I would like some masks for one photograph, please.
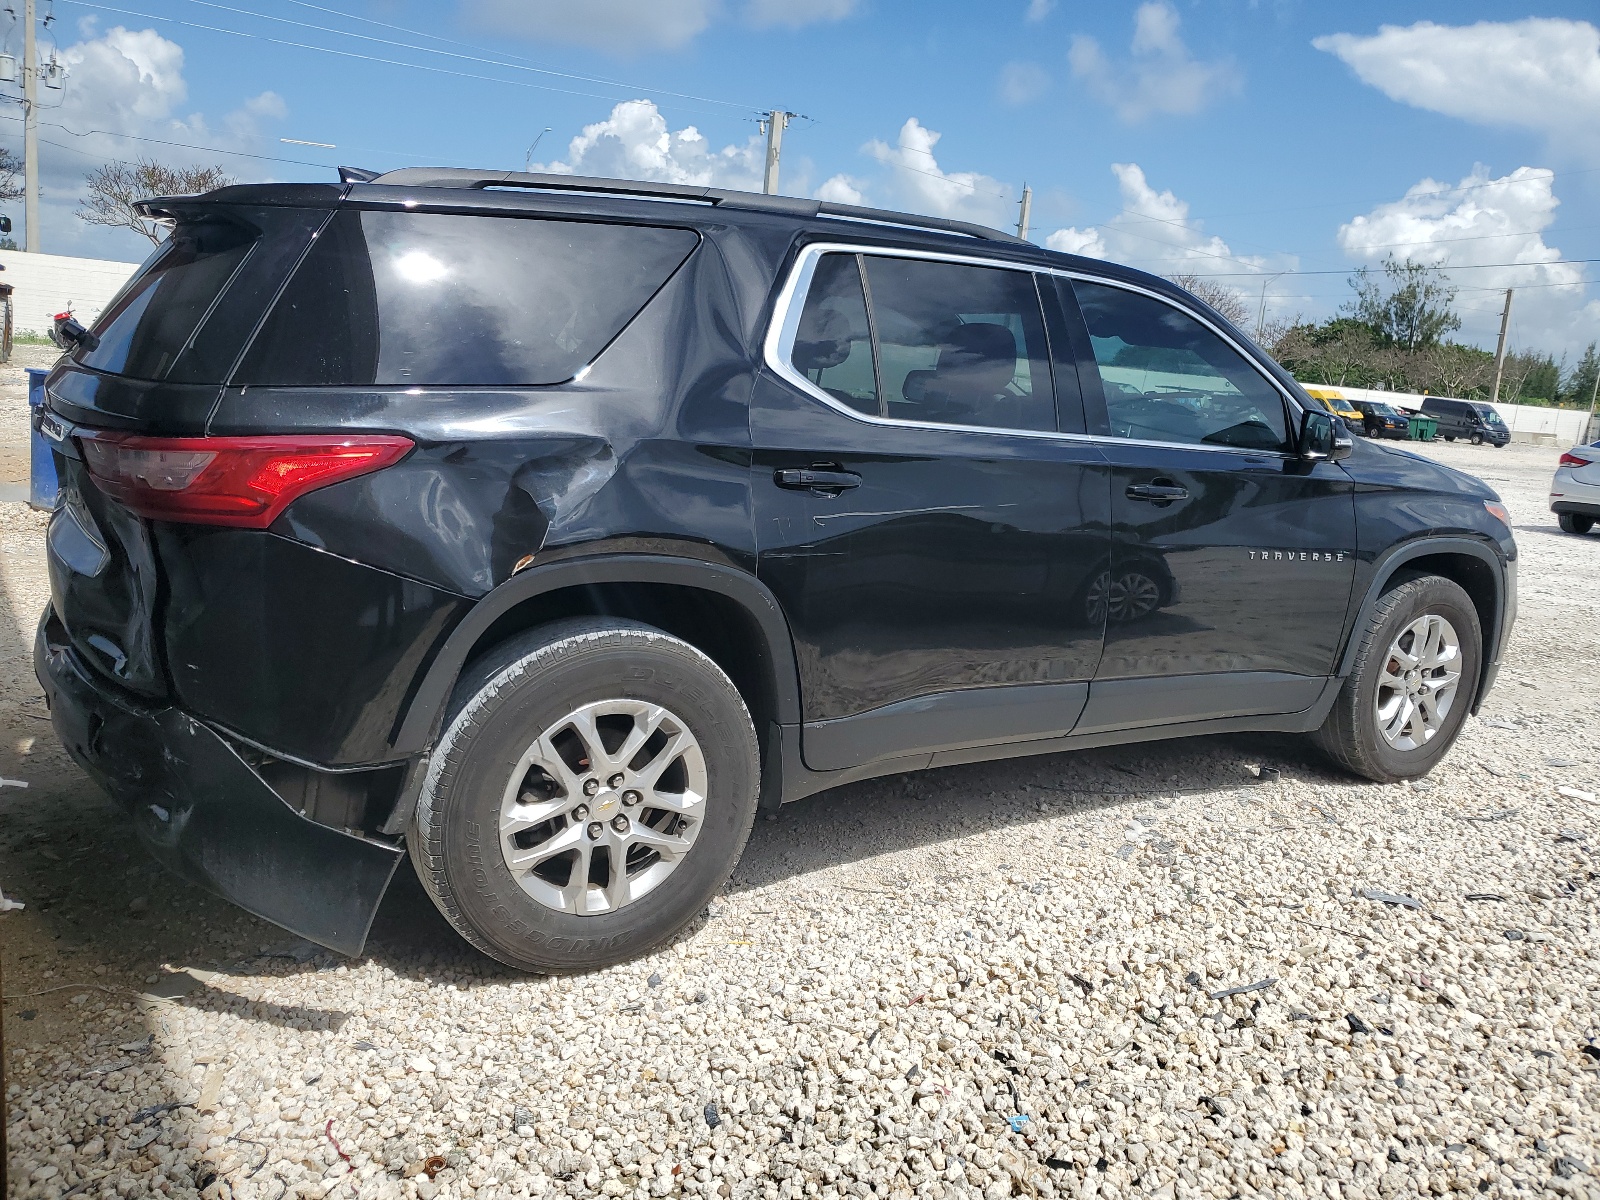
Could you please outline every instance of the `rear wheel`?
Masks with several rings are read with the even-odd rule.
[[[1574,513],[1559,513],[1558,518],[1559,527],[1566,533],[1582,535],[1587,534],[1592,529],[1595,523],[1595,518],[1587,515]]]
[[[1425,775],[1443,758],[1457,736],[1476,692],[1481,669],[1482,637],[1477,612],[1464,590],[1453,581],[1437,576],[1415,576],[1398,583],[1381,597],[1360,637],[1353,668],[1323,726],[1313,736],[1324,752],[1348,770],[1383,783]]]
[[[1456,436],[1452,435],[1443,435],[1443,439],[1447,442],[1452,443],[1456,440]]]
[[[407,838],[413,862],[434,903],[462,936],[486,954],[515,967],[540,972],[586,971],[636,957],[673,936],[695,917],[728,878],[749,835],[757,804],[759,756],[753,723],[737,690],[721,669],[694,647],[649,626],[620,620],[575,619],[533,630],[492,651],[458,686]]]

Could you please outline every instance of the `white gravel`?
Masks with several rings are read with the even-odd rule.
[[[49,835],[9,847],[0,885],[52,892],[57,906],[0,916],[0,932],[32,930],[28,961],[7,947],[7,993],[102,980],[5,1005],[14,1197],[188,1195],[258,1197],[762,1196],[1216,1196],[1600,1195],[1600,952],[1596,932],[1600,791],[1600,539],[1561,536],[1543,504],[1555,450],[1437,445],[1429,453],[1490,477],[1513,511],[1523,552],[1521,623],[1497,692],[1438,773],[1414,786],[1379,787],[1338,775],[1296,739],[1234,736],[965,767],[855,785],[793,806],[758,828],[732,887],[693,930],[661,954],[585,978],[517,978],[456,944],[410,880],[387,905],[368,956],[353,963],[299,944],[178,885],[153,885],[131,865],[89,880],[37,858]],[[56,782],[60,812],[93,815],[108,849],[122,837],[120,820],[45,749],[0,767]],[[67,913],[129,933],[84,948],[55,943]],[[41,799],[0,794],[4,821]],[[150,895],[148,915],[127,917],[130,900]]]

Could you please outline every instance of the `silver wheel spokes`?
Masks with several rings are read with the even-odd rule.
[[[587,704],[549,727],[525,753],[513,769],[502,800],[499,836],[505,863],[523,890],[544,906],[577,916],[610,913],[642,897],[668,877],[695,843],[703,816],[706,793],[706,769],[702,749],[686,725],[668,709],[646,701],[618,699]]]
[[[1407,751],[1419,748],[1441,731],[1452,709],[1460,681],[1462,656],[1459,638],[1451,623],[1437,614],[1424,614],[1410,623],[1390,645],[1376,689],[1375,706],[1378,729],[1386,742],[1396,750]]]

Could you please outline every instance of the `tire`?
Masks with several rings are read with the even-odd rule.
[[[1456,439],[1456,435],[1443,435],[1443,440],[1449,443],[1453,443]]]
[[[1584,535],[1590,532],[1595,523],[1595,518],[1588,515],[1568,512],[1557,514],[1560,528],[1565,532],[1571,534]]]
[[[1480,446],[1483,442],[1482,434],[1474,433],[1469,436],[1470,443],[1475,446]]]
[[[752,719],[737,689],[717,665],[689,644],[645,624],[608,618],[576,618],[514,636],[468,668],[455,690],[406,840],[417,874],[439,910],[463,938],[487,955],[512,967],[543,974],[588,971],[634,958],[672,938],[703,910],[736,866],[753,824],[759,791],[760,755]],[[637,752],[598,771],[573,718],[582,720],[607,757],[627,748],[616,743],[650,732]],[[507,854],[520,852],[530,860],[561,844],[567,850],[514,873]],[[502,814],[529,826],[501,841]],[[666,764],[653,786],[634,769],[648,757],[641,771]],[[623,871],[621,884],[611,869],[613,851]]]
[[[1394,782],[1426,775],[1444,757],[1458,734],[1476,693],[1482,665],[1482,634],[1476,610],[1463,588],[1449,579],[1428,575],[1402,577],[1380,598],[1364,628],[1354,631],[1358,641],[1354,664],[1326,720],[1312,738],[1333,761],[1351,772],[1379,782]],[[1385,670],[1393,661],[1389,653],[1416,623],[1427,617],[1442,618],[1454,633],[1458,649],[1454,662],[1458,675],[1437,728],[1416,743],[1417,721],[1407,722],[1398,745],[1386,738],[1380,728],[1379,698],[1404,701],[1408,698],[1385,684]],[[1407,645],[1417,647],[1419,633]]]

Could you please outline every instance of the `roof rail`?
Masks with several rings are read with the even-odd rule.
[[[695,186],[559,174],[512,172],[487,172],[450,168],[401,168],[361,182],[395,186],[450,187],[483,190],[491,188],[519,188],[647,197],[705,203],[734,209],[775,212],[802,218],[823,216],[955,233],[983,240],[1030,245],[1025,239],[976,223],[829,202]]]

